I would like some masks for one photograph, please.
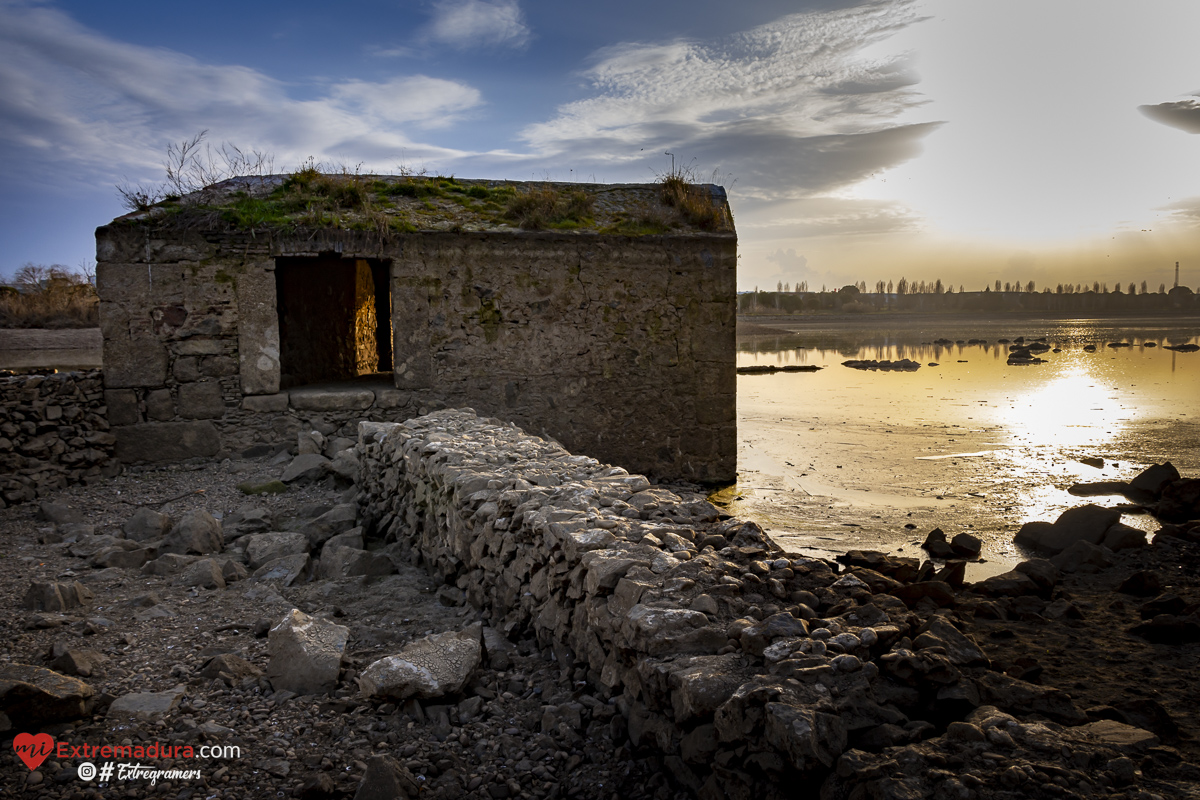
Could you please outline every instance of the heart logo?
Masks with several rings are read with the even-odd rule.
[[[27,733],[20,733],[13,740],[14,750],[31,771],[37,769],[55,749],[55,739],[49,734],[43,733],[35,735]]]

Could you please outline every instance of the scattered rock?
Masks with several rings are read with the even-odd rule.
[[[88,715],[92,709],[94,689],[82,681],[45,668],[15,663],[0,665],[0,713],[8,718],[15,727],[26,729],[35,729],[47,724],[76,719]]]
[[[950,558],[955,555],[955,551],[947,541],[945,533],[939,528],[935,528],[927,535],[926,539],[922,545],[922,548],[927,550],[932,557],[942,559]]]
[[[1082,540],[1094,545],[1100,544],[1109,528],[1120,521],[1121,514],[1119,510],[1089,504],[1064,511],[1054,523],[1032,522],[1025,524],[1015,537],[1016,544],[1028,546],[1053,554],[1060,553],[1076,541]]]
[[[214,656],[204,663],[199,672],[202,677],[222,680],[231,686],[239,683],[246,678],[257,678],[263,674],[262,670],[239,656],[232,654],[220,654]]]
[[[177,686],[172,689],[160,692],[134,693],[122,696],[113,701],[107,713],[110,718],[131,717],[146,719],[164,715],[176,708],[186,693],[184,686]]]
[[[475,625],[461,632],[448,632],[424,637],[401,649],[399,653],[376,661],[368,666],[359,677],[359,685],[365,695],[403,700],[413,696],[422,699],[437,698],[460,691],[480,663],[482,655],[481,626]]]
[[[164,539],[162,545],[159,549],[159,553],[194,554],[202,555],[222,552],[223,546],[223,538],[220,523],[204,510],[185,512]]]
[[[282,557],[309,553],[309,540],[304,534],[293,532],[272,532],[251,535],[246,538],[245,549],[250,570],[255,570],[269,562]]]
[[[296,456],[285,469],[280,479],[284,484],[299,483],[310,483],[318,481],[325,477],[330,471],[332,466],[330,460],[319,454],[311,453]]]
[[[982,543],[979,538],[967,533],[960,533],[953,537],[950,543],[950,547],[956,556],[967,559],[974,559],[979,557],[982,549]]]
[[[224,589],[226,585],[221,566],[213,559],[205,558],[194,562],[183,571],[180,579],[181,585],[209,589]]]
[[[303,576],[307,575],[310,567],[310,556],[306,553],[301,553],[288,556],[281,557],[268,562],[251,574],[250,579],[255,582],[265,582],[278,583],[284,586],[290,586]]]
[[[349,635],[348,629],[293,609],[271,628],[269,635],[270,660],[267,675],[275,689],[291,691],[301,694],[324,694],[332,691],[337,683],[342,658]]]
[[[385,553],[354,549],[349,547],[335,547],[331,549],[327,546],[323,551],[316,573],[320,579],[332,580],[356,576],[381,576],[396,573],[396,566]]]
[[[420,790],[420,785],[413,775],[395,759],[388,755],[376,755],[369,758],[366,764],[366,771],[354,796],[354,800],[394,800],[417,797]]]
[[[22,601],[22,607],[30,610],[55,612],[68,610],[91,602],[94,596],[90,589],[76,581],[71,583],[47,582],[32,582]]]
[[[1128,577],[1117,586],[1117,591],[1126,594],[1143,597],[1151,597],[1160,593],[1162,589],[1162,576],[1155,570],[1139,570]]]
[[[167,515],[148,508],[140,508],[123,524],[122,529],[128,539],[140,542],[153,541],[161,539],[167,534],[171,527],[171,518]]]

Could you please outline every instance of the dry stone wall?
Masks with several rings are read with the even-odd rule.
[[[899,719],[870,693],[879,670],[859,657],[871,646],[894,641],[908,629],[874,606],[857,606],[850,597],[866,588],[859,580],[824,590],[849,614],[812,625],[839,633],[846,642],[816,649],[808,635],[813,611],[792,598],[807,598],[805,575],[831,576],[825,562],[786,558],[755,524],[720,519],[717,510],[698,496],[685,497],[651,485],[644,477],[579,456],[496,420],[482,420],[469,411],[443,411],[399,425],[364,423],[360,426],[362,516],[371,527],[467,593],[471,603],[490,612],[492,626],[510,634],[532,630],[564,666],[584,665],[591,680],[616,696],[634,744],[659,748],[677,780],[712,797],[737,797],[759,785],[763,796],[778,796],[783,774],[824,775],[836,763],[852,730]]]
[[[468,405],[560,441],[567,447],[654,476],[709,482],[733,481],[736,474],[735,355],[736,236],[731,233],[628,237],[595,233],[522,232],[500,233],[420,232],[383,239],[367,232],[323,230],[300,236],[277,232],[179,231],[120,221],[97,230],[97,276],[104,347],[106,396],[121,461],[170,460],[238,451],[253,445],[294,441],[296,430],[352,425],[356,418],[396,422],[435,409]],[[383,387],[348,381],[332,386],[347,397],[332,399],[326,385],[321,407],[281,383],[281,345],[275,274],[277,261],[365,259],[385,265],[389,275],[394,370]]]
[[[702,800],[811,796],[834,800],[861,798],[1066,796],[1063,785],[1080,790],[1076,797],[1113,796],[1106,788],[1129,784],[1133,760],[1160,742],[1157,734],[1106,718],[1092,721],[1064,691],[1023,681],[995,668],[978,644],[961,630],[954,608],[986,608],[995,586],[952,587],[915,559],[851,552],[834,563],[782,553],[755,524],[724,518],[699,495],[677,494],[634,475],[472,412],[447,410],[399,424],[363,423],[360,427],[360,520],[372,536],[385,538],[390,552],[425,566],[464,593],[492,627],[514,638],[534,634],[544,651],[596,701],[608,700],[620,710],[619,736],[641,752],[655,752],[674,781]],[[1044,592],[1058,579],[1055,565],[1035,558],[1017,568],[1037,578]],[[1041,791],[1042,775],[1055,775],[1054,790]]]
[[[117,465],[112,459],[115,438],[109,431],[100,370],[56,374],[9,375],[0,378],[0,487],[0,508],[44,496],[55,490],[112,474]]]

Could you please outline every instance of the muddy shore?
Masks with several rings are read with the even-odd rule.
[[[76,723],[63,723],[45,729],[60,741],[103,743],[137,741],[237,743],[242,757],[203,765],[201,781],[162,781],[155,786],[100,786],[77,777],[78,759],[48,758],[38,770],[28,770],[6,744],[0,759],[0,796],[60,798],[139,797],[356,797],[375,755],[389,753],[413,776],[412,796],[461,797],[683,798],[696,796],[675,782],[651,748],[635,746],[599,692],[564,671],[530,639],[516,638],[511,649],[481,667],[463,701],[397,707],[363,702],[356,688],[356,674],[373,660],[431,632],[460,630],[479,616],[422,570],[406,566],[385,579],[301,584],[267,592],[240,581],[218,590],[182,585],[176,576],[143,575],[139,569],[95,567],[56,539],[56,526],[31,502],[0,511],[0,661],[48,666],[66,649],[94,653],[87,680],[101,697],[100,713]],[[1079,773],[1047,763],[1012,782],[967,783],[965,797],[1096,797],[1151,798],[1200,797],[1200,686],[1193,680],[1200,644],[1155,643],[1132,633],[1156,597],[1175,595],[1184,608],[1200,603],[1200,544],[1160,535],[1146,548],[1119,551],[1106,568],[1066,573],[1046,596],[1012,597],[987,606],[972,598],[937,611],[981,646],[993,671],[1062,691],[1091,720],[1116,720],[1153,733],[1159,741],[1130,754],[1127,775],[1081,783]],[[61,491],[48,500],[82,510],[95,533],[122,536],[121,527],[138,507],[152,507],[174,516],[201,508],[230,521],[249,507],[265,507],[276,520],[304,521],[349,498],[346,489],[323,486],[295,487],[283,494],[248,497],[236,485],[279,477],[285,460],[260,455],[227,461],[129,469],[119,477]],[[337,691],[324,698],[297,698],[274,692],[262,675],[247,674],[231,679],[202,674],[215,655],[235,655],[262,671],[268,660],[264,626],[289,607],[332,619],[353,630]],[[31,581],[77,581],[95,594],[86,607],[69,610],[58,620],[36,621],[23,602]],[[133,692],[177,692],[177,706],[132,723],[106,717],[103,704]],[[1117,589],[1145,571],[1157,575],[1153,595]],[[944,767],[973,777],[975,766],[948,752]],[[846,521],[833,506],[813,512],[833,530]],[[919,530],[905,554],[924,559]],[[896,509],[894,522],[902,527],[910,511]],[[572,725],[571,708],[583,711],[579,727]],[[830,541],[830,557],[847,550]],[[548,726],[546,707],[557,709]]]

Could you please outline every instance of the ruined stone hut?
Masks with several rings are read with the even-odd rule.
[[[735,387],[736,237],[724,192],[717,186],[689,186],[672,199],[661,185],[534,184],[441,178],[323,175],[309,169],[289,176],[237,178],[117,219],[96,231],[106,404],[123,462],[177,460],[293,441],[299,429],[352,435],[356,420],[401,421],[437,408],[468,407],[557,440],[570,450],[654,476],[709,482],[731,481],[736,471]]]

